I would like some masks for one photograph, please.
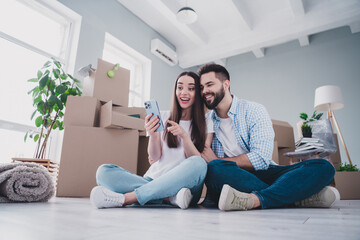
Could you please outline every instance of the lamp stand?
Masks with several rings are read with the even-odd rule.
[[[352,165],[352,164],[347,148],[344,140],[337,122],[334,112],[332,110],[328,110],[328,119],[330,119],[331,124],[333,132],[334,132],[334,126],[333,128],[334,123],[337,130],[338,134],[339,132],[340,139],[344,148],[350,164]]]

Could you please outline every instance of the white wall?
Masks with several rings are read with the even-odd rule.
[[[251,53],[236,56],[228,59],[227,65],[231,78],[231,90],[238,97],[258,102],[264,105],[273,119],[288,121],[295,129],[296,123],[300,120],[299,113],[304,112],[311,114],[313,110],[315,89],[320,86],[327,85],[338,85],[342,90],[345,108],[334,111],[342,133],[349,151],[352,162],[360,167],[360,150],[359,145],[360,127],[358,123],[360,116],[360,33],[352,34],[348,27],[341,28],[321,33],[310,37],[310,46],[300,47],[299,42],[295,41],[266,49],[265,57],[258,59]],[[340,144],[342,161],[347,160],[344,150]],[[297,139],[297,130],[294,135]]]
[[[164,39],[164,38],[134,15],[115,0],[88,0],[84,1],[62,0],[58,0],[62,3],[82,16],[81,30],[78,49],[75,70],[91,63],[95,68],[97,63],[97,58],[101,58],[104,44],[105,32],[109,33],[148,58],[152,60],[151,89],[150,97],[158,100],[161,109],[169,109],[171,96],[174,82],[179,73],[184,70],[177,66],[171,67],[150,52],[150,41],[155,38],[159,38],[170,46],[173,46]]]

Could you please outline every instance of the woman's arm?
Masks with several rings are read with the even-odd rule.
[[[159,126],[159,118],[157,117],[152,118],[154,119],[148,120],[151,118],[152,114],[146,116],[145,121],[145,128],[149,135],[148,153],[149,157],[149,163],[152,164],[160,159],[162,154],[161,145],[161,133],[159,132],[155,132],[155,131]]]
[[[170,120],[168,120],[168,123],[172,125],[166,129],[174,135],[174,136],[178,136],[181,138],[185,154],[186,158],[193,156],[202,156],[196,148],[191,139],[191,138],[181,126],[175,122]]]

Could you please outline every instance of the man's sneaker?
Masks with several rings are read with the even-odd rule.
[[[186,209],[188,208],[190,203],[192,199],[192,195],[190,189],[186,188],[182,188],[176,195],[169,197],[169,200],[171,204],[179,207],[182,209]]]
[[[238,191],[226,184],[224,184],[222,189],[219,200],[219,204],[218,205],[219,209],[224,211],[235,210],[245,210],[252,209],[253,205],[254,205],[254,201],[251,195],[247,193],[245,193]]]
[[[328,186],[326,186],[319,192],[315,194],[308,198],[298,202],[295,202],[295,206],[299,207],[310,208],[330,208],[336,201],[340,200],[340,194],[336,188]]]
[[[114,192],[102,186],[97,186],[92,189],[90,196],[90,200],[93,205],[98,208],[109,208],[122,207],[123,205],[125,200],[125,196],[122,194]]]

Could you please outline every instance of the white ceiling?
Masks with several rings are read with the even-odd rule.
[[[160,34],[176,47],[180,67],[186,68],[210,62],[215,62],[222,65],[226,65],[226,58],[243,53],[252,52],[257,58],[266,57],[266,48],[275,45],[295,40],[299,41],[300,46],[305,47],[310,44],[309,35],[343,26],[349,26],[353,34],[360,31],[360,0],[118,0],[118,1]],[[198,19],[194,24],[186,25],[177,21],[176,14],[179,9],[186,6],[193,8],[198,13]]]

